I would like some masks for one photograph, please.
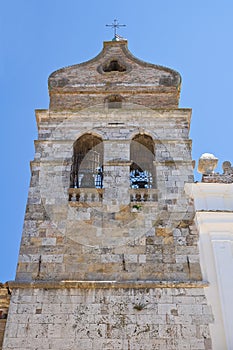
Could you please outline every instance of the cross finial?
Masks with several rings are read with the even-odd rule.
[[[114,39],[116,39],[117,35],[117,28],[121,27],[125,27],[127,25],[123,24],[119,24],[118,20],[116,19],[115,18],[112,24],[106,24],[107,27],[112,27],[114,30]]]

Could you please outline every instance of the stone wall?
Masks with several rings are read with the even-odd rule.
[[[53,113],[49,111],[37,111],[39,139],[36,143],[35,160],[31,163],[32,173],[16,280],[12,285],[14,293],[4,350],[8,348],[75,349],[79,343],[79,349],[190,349],[212,349],[207,325],[212,321],[211,310],[206,302],[199,261],[198,233],[193,222],[194,210],[193,204],[184,193],[184,184],[193,181],[191,153],[191,143],[188,137],[190,110],[138,110],[130,106],[116,111],[88,109],[79,113]],[[129,159],[130,141],[136,133],[150,134],[155,144],[154,164],[156,171],[156,188],[147,190],[157,194],[151,201],[131,201],[132,188],[123,193],[119,184],[129,181],[124,169],[117,174],[123,178],[115,183],[114,176],[109,177],[100,201],[70,199],[69,193],[77,192],[81,189],[69,189],[69,178],[74,143],[79,136],[90,131],[101,136],[103,140],[106,164],[116,167],[125,168],[124,161]],[[104,201],[105,191],[108,191],[108,201]]]
[[[2,349],[2,346],[5,329],[7,319],[8,311],[10,300],[10,292],[7,284],[4,284],[0,283],[0,350]]]
[[[32,174],[17,273],[17,280],[51,279],[56,280],[121,280],[138,279],[201,280],[201,275],[198,261],[197,232],[193,224],[194,208],[184,193],[184,184],[193,181],[191,154],[191,143],[188,137],[190,110],[154,111],[133,109],[131,105],[129,109],[123,108],[117,111],[93,110],[88,109],[76,114],[62,114],[43,111],[37,113],[40,139],[36,142],[35,160],[31,164]],[[73,150],[73,144],[77,138],[86,132],[92,132],[102,137],[104,147],[104,186],[101,200],[70,200],[69,194],[78,190],[69,189],[69,180]],[[155,196],[148,200],[140,199],[138,203],[131,199],[133,190],[129,186],[129,150],[132,137],[139,133],[150,134],[155,145],[154,165],[156,176],[156,189],[147,190],[147,194]],[[135,211],[134,205],[138,205],[139,210]],[[111,166],[111,158],[115,161]]]
[[[177,108],[179,99],[181,79],[179,73],[171,69],[144,62],[134,57],[129,51],[127,47],[127,41],[122,41],[118,42],[105,42],[104,47],[100,54],[93,59],[87,62],[69,67],[64,68],[52,73],[49,79],[50,109],[58,111],[65,110],[77,110],[93,105],[106,105],[109,96],[119,95],[125,103],[130,103],[142,105],[152,108]],[[105,67],[113,61],[125,68],[119,72],[115,66],[114,70],[105,71]]]
[[[168,288],[164,286],[153,288],[141,288],[135,284],[129,287],[119,288],[110,287],[103,284],[102,288],[92,286],[69,289],[67,285],[63,285],[64,289],[48,289],[49,285],[44,285],[44,289],[15,289],[12,298],[13,303],[6,330],[7,338],[5,342],[5,349],[40,349],[85,350],[89,349],[102,350],[156,349],[160,350],[211,349],[211,344],[209,336],[208,324],[212,320],[211,311],[207,305],[203,293],[203,288]]]

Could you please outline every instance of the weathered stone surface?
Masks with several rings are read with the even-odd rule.
[[[10,300],[10,291],[8,286],[9,285],[0,283],[0,350],[2,349],[2,346],[4,335],[7,317],[8,315],[8,311]]]
[[[223,183],[228,184],[233,183],[233,167],[232,167],[230,162],[228,161],[226,161],[222,163],[223,172],[222,174],[216,173],[207,174],[203,174],[202,178],[202,182],[207,183]]]
[[[68,279],[99,280],[156,279],[189,280],[191,274],[193,279],[201,280],[200,272],[191,265],[192,274],[187,267],[187,256],[180,257],[178,262],[175,251],[176,245],[189,246],[196,246],[197,242],[190,238],[191,233],[186,228],[185,235],[182,230],[178,241],[171,231],[180,225],[186,225],[191,222],[194,209],[183,193],[184,184],[193,180],[191,158],[191,145],[188,136],[183,133],[189,125],[191,111],[183,109],[169,110],[152,110],[130,105],[126,108],[121,108],[115,111],[89,108],[79,113],[68,113],[37,111],[37,118],[40,137],[36,144],[36,157],[32,164],[32,182],[30,187],[17,275],[17,280],[51,279],[60,280]],[[88,130],[102,136],[104,152],[104,188],[100,190],[84,189],[72,189],[68,192],[74,140]],[[154,196],[144,203],[140,193],[140,203],[135,202],[139,209],[135,209],[129,182],[130,148],[132,137],[138,133],[150,134],[154,142],[155,151],[154,162],[157,189],[145,190],[146,196]],[[83,199],[87,193],[88,197],[85,201],[76,201],[81,195]],[[45,128],[45,124],[47,129],[46,136],[42,133]],[[152,245],[146,237],[154,239]],[[94,248],[87,248],[90,244]]]
[[[61,69],[51,74],[49,78],[50,106],[50,110],[76,110],[92,105],[107,105],[109,97],[116,96],[120,96],[123,104],[130,103],[147,106],[153,108],[176,108],[178,105],[181,79],[179,73],[168,68],[155,65],[144,62],[134,57],[129,51],[127,47],[127,41],[121,41],[119,42],[105,42],[103,50],[97,57],[87,62]],[[105,69],[112,62],[117,62],[110,72]],[[125,67],[123,71],[118,69],[117,65]]]
[[[32,289],[15,289],[12,298],[14,309],[9,316],[6,332],[5,348],[70,349],[78,349],[82,350],[91,349],[118,349],[122,350],[135,349],[195,349],[206,349],[206,339],[209,339],[208,323],[212,321],[211,311],[207,309],[202,287],[195,289],[195,294],[189,289],[156,288],[138,289],[131,288],[125,289],[87,289]]]
[[[198,172],[207,175],[207,174],[211,174],[213,173],[215,168],[216,168],[218,163],[218,160],[213,154],[205,153],[200,157],[198,164]]]
[[[49,79],[50,109],[36,111],[39,135],[35,145],[35,158],[31,163],[32,174],[25,217],[24,227],[15,282],[11,284],[13,294],[3,349],[78,349],[154,349],[210,349],[208,325],[212,320],[211,311],[207,308],[204,290],[207,284],[203,282],[199,264],[198,237],[194,222],[194,204],[184,192],[184,183],[193,182],[193,173],[189,133],[191,109],[178,109],[180,75],[173,70],[145,63],[134,58],[128,51],[125,42],[105,43],[103,52],[91,61],[54,72]],[[90,188],[97,174],[102,176],[100,188]],[[89,177],[87,164],[94,170]],[[80,140],[88,140],[85,148]],[[131,183],[132,172],[137,179]],[[81,166],[84,170],[79,180]]]

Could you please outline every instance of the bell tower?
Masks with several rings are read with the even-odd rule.
[[[184,191],[184,184],[194,182],[189,134],[191,109],[178,108],[181,82],[180,73],[168,68],[144,62],[134,57],[128,49],[127,40],[104,42],[103,50],[94,58],[86,62],[58,70],[51,74],[48,81],[50,100],[49,110],[36,110],[38,138],[35,142],[35,157],[31,164],[31,179],[16,277],[15,281],[9,283],[12,294],[3,349],[68,349],[72,350],[103,349],[212,349],[208,326],[212,321],[212,313],[207,304],[204,292],[207,283],[203,281],[199,263],[198,234],[193,220],[195,212],[193,204]]]

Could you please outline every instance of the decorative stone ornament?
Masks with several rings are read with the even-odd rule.
[[[231,166],[231,162],[229,161],[224,161],[222,165],[222,167],[224,174],[232,174],[233,172],[233,167]]]
[[[204,153],[200,158],[198,164],[198,172],[202,174],[210,174],[214,172],[214,170],[217,166],[218,162],[218,158],[217,158],[212,154],[208,153]]]

